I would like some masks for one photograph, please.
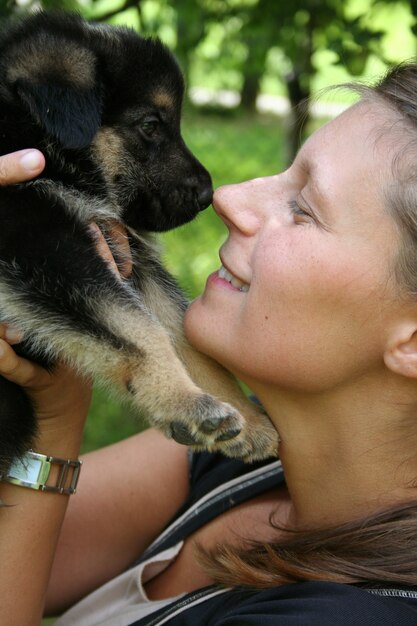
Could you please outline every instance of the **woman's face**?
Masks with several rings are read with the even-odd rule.
[[[229,229],[229,235],[219,253],[224,268],[209,276],[204,294],[192,303],[186,317],[186,332],[192,343],[233,371],[256,391],[257,385],[274,384],[286,389],[324,390],[359,376],[373,368],[380,368],[388,330],[399,306],[393,271],[399,238],[394,222],[384,207],[382,188],[389,178],[392,153],[389,132],[380,130],[394,116],[377,104],[359,103],[312,135],[288,170],[278,175],[222,187],[215,192],[214,208]]]

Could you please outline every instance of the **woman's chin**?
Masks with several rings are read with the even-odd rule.
[[[199,349],[197,343],[205,338],[201,330],[202,313],[201,308],[201,295],[190,303],[184,315],[184,331],[187,339],[192,345]]]
[[[219,348],[219,343],[218,320],[211,315],[205,307],[201,295],[190,304],[185,314],[184,321],[184,329],[185,335],[190,344],[199,351],[219,361],[223,355],[222,347]]]

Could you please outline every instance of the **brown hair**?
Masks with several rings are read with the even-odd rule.
[[[244,586],[263,588],[303,581],[323,580],[342,583],[364,583],[374,585],[394,584],[401,585],[417,585],[417,502],[413,502],[334,527],[310,530],[299,530],[287,529],[274,525],[272,518],[270,523],[287,536],[275,542],[268,543],[254,542],[245,548],[228,545],[219,545],[211,550],[198,549],[198,558],[204,568],[217,583],[228,586]]]
[[[310,530],[297,530],[279,527],[271,520],[271,525],[281,532],[279,540],[270,543],[254,542],[246,546],[220,545],[211,550],[198,549],[198,557],[205,569],[217,583],[229,586],[245,586],[261,588],[302,581],[322,580],[346,583],[362,583],[368,585],[381,585],[392,584],[417,586],[417,500],[334,527]],[[403,239],[396,270],[398,281],[411,296],[417,296],[417,63],[400,64],[391,69],[382,80],[373,87],[353,86],[363,99],[381,101],[398,113],[399,137],[397,155],[393,160],[391,181],[384,191],[387,207],[397,224]]]

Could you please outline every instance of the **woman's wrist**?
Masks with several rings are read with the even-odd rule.
[[[38,433],[31,447],[35,451],[47,455],[65,458],[77,458],[80,453],[81,446],[85,421],[85,416],[67,414],[56,418],[50,418],[38,421]]]
[[[77,428],[68,428],[69,425],[66,420],[64,426],[55,423],[51,429],[51,421],[41,424],[39,435],[34,445],[21,456],[14,459],[0,478],[2,486],[0,491],[4,492],[4,485],[11,485],[15,488],[40,492],[54,493],[62,496],[66,496],[75,494],[81,470],[81,463],[78,459],[82,436],[82,420],[74,419],[75,424],[81,426]],[[13,495],[20,500],[21,494]]]

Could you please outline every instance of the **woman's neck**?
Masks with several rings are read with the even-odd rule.
[[[417,445],[417,407],[408,399],[414,396],[400,385],[375,386],[368,380],[366,385],[355,384],[353,389],[340,389],[320,394],[297,394],[268,389],[257,393],[281,436],[280,455],[285,471],[287,484],[293,503],[292,524],[311,527],[339,524],[403,502],[417,499],[417,464],[415,452]]]

